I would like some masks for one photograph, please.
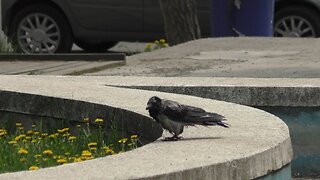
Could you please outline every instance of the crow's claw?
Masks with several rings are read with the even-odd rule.
[[[177,141],[181,139],[183,139],[183,137],[181,136],[175,136],[171,137],[166,137],[163,139],[161,140],[164,141]]]

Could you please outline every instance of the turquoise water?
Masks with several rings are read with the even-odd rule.
[[[291,164],[292,172],[292,177],[320,177],[320,107],[257,107],[260,109],[264,110],[273,114],[280,118],[288,125],[292,142],[294,154],[294,158]]]
[[[291,180],[291,166],[290,164],[286,166],[277,171],[271,173],[267,175],[256,179],[257,180]]]

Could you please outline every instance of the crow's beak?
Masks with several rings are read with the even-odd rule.
[[[146,110],[149,110],[151,107],[152,106],[148,104],[146,108]]]

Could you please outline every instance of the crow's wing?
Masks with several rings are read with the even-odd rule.
[[[168,100],[164,100],[163,103],[163,113],[169,118],[175,121],[176,121],[188,124],[212,125],[216,124],[215,123],[215,122],[219,122],[225,120],[225,117],[216,113],[209,113],[202,109],[197,107],[180,104],[176,102]]]

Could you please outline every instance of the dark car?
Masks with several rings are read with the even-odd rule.
[[[274,23],[274,36],[279,37],[320,37],[320,0],[276,0],[275,8]]]
[[[152,41],[156,39],[164,37],[164,28],[162,16],[158,2],[158,0],[2,0],[2,27],[4,32],[23,53],[40,53],[69,52],[74,42],[80,47],[88,51],[103,51],[113,46],[119,41]],[[210,0],[197,0],[200,19],[200,23],[203,28],[203,35],[207,37],[210,33]]]
[[[70,51],[73,43],[88,51],[94,52],[104,51],[113,46],[119,41],[151,41],[164,37],[164,28],[162,16],[159,5],[158,0],[2,0],[2,29],[17,49],[25,53],[45,53],[66,52]],[[320,16],[320,0],[276,0],[275,23],[275,36],[303,37],[318,37],[320,32],[319,18]],[[198,11],[199,19],[203,37],[210,37],[210,8],[211,0],[197,0]]]

